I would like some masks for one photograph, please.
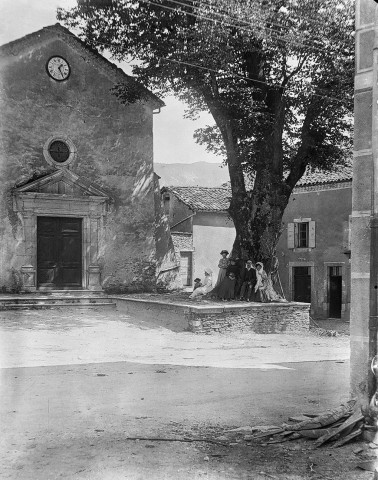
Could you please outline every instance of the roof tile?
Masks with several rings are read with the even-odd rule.
[[[177,186],[163,187],[161,191],[168,191],[172,193],[190,208],[194,211],[215,212],[224,212],[228,210],[231,194],[230,188],[228,183],[219,188],[215,187],[209,187],[189,186],[181,187]],[[306,173],[297,184],[296,187],[323,185],[328,183],[347,182],[352,180],[352,165],[344,166],[341,170],[332,172],[316,171]]]

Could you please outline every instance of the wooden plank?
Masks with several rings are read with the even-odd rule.
[[[308,420],[308,417],[307,417],[303,415],[298,415],[300,416],[295,416],[289,417],[289,419],[288,420],[295,423],[300,423],[304,421]]]
[[[358,429],[351,433],[345,437],[337,441],[333,446],[335,448],[339,447],[347,443],[353,439],[359,436],[362,432],[362,428],[358,428]]]
[[[315,429],[303,430],[299,431],[299,434],[304,437],[307,438],[313,439],[317,439],[325,435],[332,433],[335,429],[325,429],[319,428],[321,429]]]
[[[282,428],[278,428],[280,429],[270,430],[269,431],[262,433],[258,434],[254,436],[253,435],[253,439],[258,439],[263,438],[284,432],[284,429]]]
[[[364,461],[356,465],[357,467],[358,468],[359,468],[366,471],[375,472],[378,467],[378,460],[367,460],[369,461]]]
[[[350,412],[350,406],[348,403],[347,405],[343,405],[333,410],[330,410],[319,416],[312,419],[307,420],[292,426],[289,425],[285,426],[285,430],[295,431],[321,428],[326,426],[331,425]]]
[[[363,420],[364,417],[358,408],[353,414],[351,417],[350,417],[341,425],[332,432],[321,437],[315,442],[316,447],[318,447],[330,440],[335,436],[342,433],[362,420]]]
[[[277,436],[280,437],[265,443],[267,444],[271,444],[282,443],[289,441],[295,440],[300,438],[302,436],[298,433],[292,433],[292,435],[288,436],[281,435]]]

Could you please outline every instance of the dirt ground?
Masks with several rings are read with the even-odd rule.
[[[116,312],[58,310],[60,311],[2,312],[0,316],[0,418],[2,429],[0,444],[0,478],[23,480],[45,479],[106,480],[193,480],[265,479],[310,480],[372,479],[373,473],[356,469],[362,459],[375,459],[377,450],[358,441],[337,449],[329,447],[315,449],[311,441],[300,440],[270,445],[266,439],[259,441],[249,439],[250,428],[234,432],[229,430],[241,427],[280,425],[291,415],[316,412],[335,407],[348,399],[349,356],[347,326],[333,321],[322,323],[306,336],[237,334],[231,335],[198,336],[185,332],[179,334],[149,325],[140,318],[129,318]],[[338,329],[340,333],[334,337],[324,333]]]

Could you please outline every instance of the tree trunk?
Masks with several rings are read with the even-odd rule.
[[[248,192],[241,202],[234,200],[231,204],[229,210],[230,215],[233,219],[236,231],[236,236],[233,248],[233,252],[245,260],[250,259],[254,262],[260,261],[264,264],[264,268],[267,273],[270,273],[272,259],[276,253],[276,248],[282,229],[282,217],[291,193],[287,187],[283,179],[273,179],[271,173],[264,171],[256,176],[254,188],[252,192]]]

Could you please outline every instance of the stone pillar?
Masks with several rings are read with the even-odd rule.
[[[24,265],[21,267],[22,283],[22,291],[25,292],[35,292],[36,290],[36,270],[34,266],[32,265]]]
[[[88,290],[102,290],[101,283],[101,271],[100,266],[96,265],[89,265],[88,268]]]
[[[23,260],[25,264],[32,265],[36,268],[36,264],[37,244],[36,245],[37,237],[37,229],[36,216],[34,212],[28,211],[23,211],[22,214],[23,218],[24,238],[25,251],[24,252],[24,260]]]
[[[371,257],[370,249],[371,223],[373,211],[372,206],[373,157],[377,158],[376,143],[372,141],[377,132],[373,131],[373,115],[376,108],[372,109],[373,97],[374,71],[378,67],[373,61],[373,53],[375,37],[375,25],[374,21],[376,6],[374,0],[356,0],[356,62],[355,85],[355,103],[354,112],[355,118],[354,143],[353,180],[351,236],[351,297],[350,330],[351,338],[351,390],[353,395],[363,402],[367,401],[370,395],[369,386],[371,380],[370,369],[369,336],[370,263]]]
[[[98,215],[91,214],[89,218],[89,259],[90,263],[88,266],[88,283],[87,288],[90,290],[102,290],[101,281],[101,269],[97,262],[98,262],[99,240],[99,230],[100,216]]]

